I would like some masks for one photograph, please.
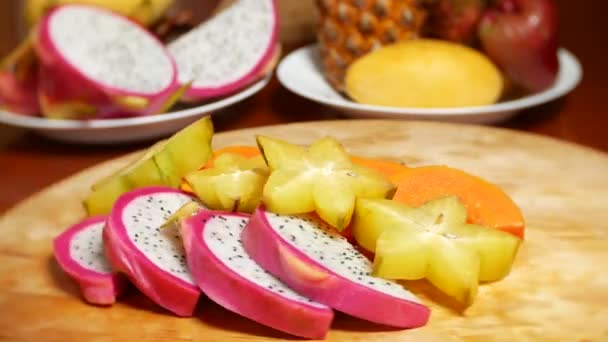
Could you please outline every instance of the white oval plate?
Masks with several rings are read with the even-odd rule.
[[[576,57],[565,49],[560,49],[558,54],[560,66],[560,70],[555,84],[542,92],[516,99],[485,106],[450,108],[402,108],[362,104],[351,101],[335,91],[325,79],[322,73],[316,45],[310,45],[299,49],[291,53],[282,60],[278,68],[278,79],[289,90],[303,97],[332,107],[355,117],[365,117],[399,119],[428,119],[455,122],[486,124],[502,121],[514,115],[520,110],[547,102],[567,94],[580,82],[582,75],[582,68]]]
[[[6,111],[0,109],[0,122],[10,125],[28,129],[35,131],[41,135],[57,140],[68,142],[76,142],[92,144],[114,144],[138,141],[162,137],[175,132],[203,116],[211,115],[215,111],[222,109],[245,99],[260,91],[271,80],[272,74],[270,74],[263,79],[239,92],[224,98],[211,102],[185,109],[152,116],[129,118],[98,120],[53,120],[40,117],[25,116]]]

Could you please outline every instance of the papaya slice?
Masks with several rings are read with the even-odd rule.
[[[499,187],[481,178],[461,170],[445,166],[435,165],[407,169],[393,176],[392,179],[397,187],[393,200],[406,204],[413,207],[418,207],[431,200],[452,195],[457,196],[466,209],[468,222],[498,229],[512,234],[520,238],[524,238],[525,226],[524,217],[515,202]]]

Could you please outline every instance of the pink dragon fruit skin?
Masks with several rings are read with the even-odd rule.
[[[38,114],[39,110],[37,94],[38,82],[38,62],[34,50],[32,42],[32,36],[30,35],[25,39],[7,56],[0,63],[0,109],[5,109],[18,114],[33,116]]]
[[[53,118],[108,118],[137,116],[157,114],[164,110],[172,99],[173,95],[180,90],[180,86],[177,82],[177,67],[172,57],[160,41],[149,33],[137,23],[125,17],[98,7],[77,4],[54,7],[41,21],[36,32],[35,46],[37,54],[41,61],[40,76],[39,97],[44,115]],[[101,80],[92,78],[71,61],[53,40],[51,32],[54,17],[62,11],[72,11],[81,10],[95,12],[112,17],[119,22],[126,23],[138,30],[156,43],[155,48],[161,49],[167,61],[170,65],[171,75],[170,81],[160,90],[149,92],[144,92],[132,89],[125,89],[107,84]],[[143,100],[147,103],[136,105],[127,105],[121,99],[129,100],[135,98]],[[71,106],[75,108],[74,112],[66,115],[64,110]],[[63,108],[58,115],[54,110],[55,107]],[[89,42],[78,42],[82,44],[94,44]],[[90,106],[90,110],[82,110]]]
[[[160,226],[165,223],[168,217],[180,208],[184,204],[192,200],[188,194],[171,188],[153,186],[134,190],[123,195],[116,201],[107,221],[103,234],[106,254],[114,269],[125,274],[133,284],[151,300],[179,316],[192,316],[200,295],[200,289],[183,274],[186,270],[184,257],[182,266],[170,263],[163,269],[160,260],[165,256],[164,262],[169,262],[167,256],[181,259],[180,252],[177,248],[184,248],[180,240],[179,246],[173,245],[177,250],[170,251],[166,248],[169,240],[162,238],[176,233],[170,233],[171,227],[163,228],[162,232]],[[160,254],[161,259],[152,260],[151,256],[156,252]],[[147,252],[141,245],[143,240],[144,245],[158,250],[151,249]]]
[[[39,113],[39,109],[37,97],[38,80],[37,71],[33,72],[32,75],[28,75],[27,80],[19,81],[16,76],[7,71],[0,71],[0,107],[16,113],[30,116],[34,116]]]
[[[189,267],[198,285],[211,300],[232,311],[265,325],[290,334],[306,338],[321,339],[328,333],[333,317],[333,312],[329,307],[312,301],[295,293],[277,279],[266,273],[247,256],[239,239],[239,234],[248,219],[248,215],[205,210],[181,222],[183,240],[186,251]],[[223,254],[213,249],[220,248],[209,240],[214,238],[220,241]],[[242,274],[246,272],[249,274],[249,278]]]
[[[216,18],[221,17],[224,12],[230,12],[231,8],[226,8],[193,30],[169,44],[168,48],[177,62],[180,83],[193,82],[182,98],[186,102],[194,102],[216,97],[228,95],[241,89],[261,78],[273,68],[280,53],[280,46],[278,42],[279,18],[277,5],[275,0],[240,0],[235,2],[230,6],[254,6],[259,10],[264,4],[268,4],[272,21],[267,37],[263,47],[256,46],[255,50],[263,51],[260,57],[248,66],[247,70],[230,80],[217,81],[217,85],[197,85],[197,81],[206,81],[210,78],[205,76],[204,72],[217,68],[218,62],[212,56],[196,57],[204,48],[195,49],[190,47],[200,44],[212,44],[209,39],[197,39],[197,36],[204,38],[209,36],[235,40],[234,35],[230,30],[239,30],[241,34],[250,29],[245,26],[251,24],[256,16],[252,16],[247,20],[239,22],[232,22],[217,33],[206,28],[217,23]],[[226,61],[233,55],[254,53],[246,48],[232,47],[229,40],[225,44],[220,41],[219,45],[208,50],[219,51],[223,53],[221,60]],[[235,15],[233,20],[242,20],[242,16]],[[201,63],[200,66],[192,66],[193,63]],[[263,33],[255,33],[260,37]]]
[[[126,279],[120,275],[114,273],[107,269],[107,260],[102,256],[104,260],[100,260],[97,256],[101,251],[97,250],[102,238],[101,231],[106,220],[106,216],[95,216],[87,219],[79,223],[74,225],[55,238],[53,242],[55,258],[63,270],[74,279],[78,282],[85,300],[90,303],[100,305],[110,305],[115,303],[116,298],[123,290],[127,283]],[[81,260],[73,254],[79,250],[83,253],[85,248],[89,248],[89,256],[95,255],[97,260]],[[78,237],[82,233],[88,233],[85,231],[90,231],[91,236],[89,242],[83,245]],[[92,231],[95,229],[100,231]]]
[[[343,312],[376,323],[401,328],[413,328],[425,325],[430,317],[430,310],[399,285],[382,279],[371,277],[371,263],[338,234],[333,235],[318,219],[293,216],[281,216],[267,212],[262,208],[258,208],[243,231],[241,236],[245,249],[253,259],[269,272],[303,295]],[[299,234],[316,234],[308,242],[306,247],[295,244],[304,236]],[[336,267],[348,267],[347,276],[336,273]],[[343,266],[333,267],[324,262],[338,263]],[[317,251],[304,252],[305,248],[318,248]],[[358,282],[353,279],[359,278]]]

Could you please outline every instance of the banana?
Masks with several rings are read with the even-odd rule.
[[[153,24],[165,14],[168,9],[172,6],[175,0],[27,0],[24,9],[25,20],[29,27],[34,26],[47,10],[55,6],[66,4],[72,4],[76,3],[87,4],[103,7],[121,14],[128,16],[146,26]]]

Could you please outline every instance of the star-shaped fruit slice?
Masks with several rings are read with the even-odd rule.
[[[234,153],[225,153],[215,158],[213,167],[193,172],[184,177],[187,183],[205,206],[211,209],[220,210],[246,212],[251,213],[256,208],[260,201],[264,185],[268,177],[268,169],[262,156],[248,158]]]
[[[374,199],[361,199],[357,201],[352,227],[354,237],[361,246],[375,253],[374,264],[374,275],[386,278],[412,280],[425,278],[441,291],[468,306],[474,301],[479,281],[496,281],[506,276],[509,272],[521,241],[517,237],[499,230],[477,225],[466,223],[467,213],[465,208],[455,195],[430,201],[418,208],[413,208],[392,200]]]
[[[296,145],[280,140],[263,136],[256,136],[257,142],[271,172],[263,191],[263,202],[268,210],[280,214],[298,214],[315,212],[330,225],[339,230],[343,230],[349,225],[357,198],[386,198],[394,193],[394,185],[382,175],[371,169],[354,164],[342,145],[335,140],[327,137],[318,140],[308,147]]]

